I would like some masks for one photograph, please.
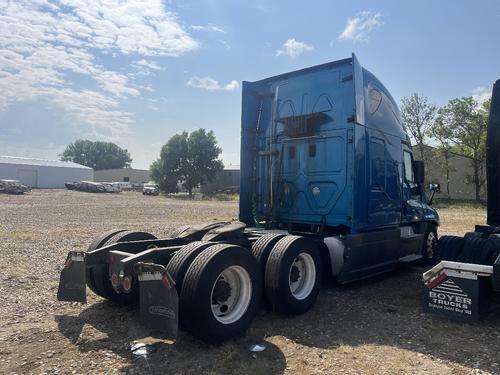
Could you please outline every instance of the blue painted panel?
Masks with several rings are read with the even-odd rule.
[[[397,105],[388,91],[380,81],[371,73],[364,69],[362,70],[364,91],[363,124],[356,123],[355,134],[355,176],[353,206],[354,204],[354,224],[352,228],[352,233],[363,232],[398,226],[401,222],[401,212],[403,204],[401,186],[401,162],[402,142],[408,141],[408,137],[401,119]],[[356,110],[360,112],[360,105]]]
[[[407,191],[403,197],[402,160],[402,148],[409,140],[396,103],[388,91],[376,77],[361,67],[354,54],[351,58],[284,74],[253,83],[244,82],[242,107],[240,220],[252,225],[258,222],[272,222],[282,224],[319,224],[349,227],[352,234],[400,226],[403,221],[402,214],[409,215]],[[426,220],[421,214],[418,220]]]
[[[285,150],[295,149],[294,157],[290,158],[290,152],[284,152],[283,170],[281,178],[284,187],[279,192],[280,201],[277,210],[280,220],[284,222],[295,222],[317,224],[321,221],[330,225],[344,224],[350,221],[351,211],[351,181],[348,177],[352,171],[347,170],[347,160],[352,158],[352,148],[349,143],[349,137],[350,131],[343,129],[336,132],[336,136],[324,138],[311,138],[291,141],[285,145]],[[313,145],[314,153],[310,152]]]

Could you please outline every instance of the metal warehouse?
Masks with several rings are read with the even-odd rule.
[[[95,170],[94,177],[96,182],[128,182],[136,184],[146,183],[150,181],[150,171],[130,168],[120,168],[122,169],[117,169]]]
[[[222,171],[218,173],[214,180],[211,182],[207,182],[200,187],[201,193],[231,192],[239,192],[240,176],[240,169],[239,165],[237,166],[230,165],[225,167]]]
[[[20,180],[22,184],[26,185],[33,188],[64,188],[64,183],[70,181],[93,180],[94,174],[93,169],[76,163],[63,161],[4,156],[0,156],[0,179],[11,179]]]

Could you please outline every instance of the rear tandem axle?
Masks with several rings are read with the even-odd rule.
[[[120,230],[109,231],[94,240],[86,252],[70,251],[61,274],[58,295],[59,300],[86,303],[86,286],[101,297],[120,303],[126,304],[139,302],[142,320],[147,327],[175,338],[179,325],[196,336],[208,342],[218,343],[245,332],[255,316],[264,290],[269,304],[275,311],[288,314],[297,314],[307,311],[315,301],[318,294],[322,271],[319,242],[315,239],[247,228],[242,222],[233,221],[190,227],[182,227],[165,239],[158,239],[149,233]]]

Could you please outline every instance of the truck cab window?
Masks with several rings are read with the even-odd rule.
[[[381,103],[382,99],[382,95],[379,90],[375,89],[376,88],[372,88],[369,90],[368,97],[368,110],[370,114],[374,114],[378,109]]]
[[[414,182],[414,177],[412,165],[412,157],[409,151],[404,151],[404,178],[405,182],[415,183]]]

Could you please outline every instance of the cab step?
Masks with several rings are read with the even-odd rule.
[[[399,262],[402,263],[411,263],[419,260],[423,258],[423,256],[421,255],[415,254],[412,254],[399,258]]]

